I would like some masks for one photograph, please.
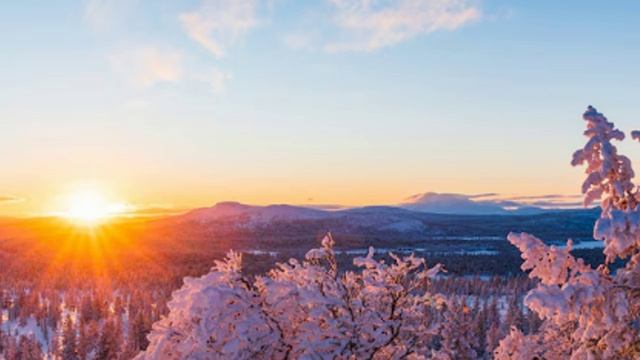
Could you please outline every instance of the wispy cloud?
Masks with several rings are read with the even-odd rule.
[[[471,199],[479,199],[494,198],[499,196],[499,194],[497,193],[480,193],[482,194],[477,194],[469,195],[467,196]]]
[[[384,47],[391,46],[420,35],[442,30],[451,31],[480,18],[481,12],[475,1],[465,0],[398,0],[394,1],[382,0],[330,0],[335,10],[335,22],[342,30],[344,39],[326,44],[325,49],[330,52],[355,51],[374,51]]]
[[[85,5],[84,18],[87,23],[95,30],[103,31],[108,29],[114,25],[114,24],[124,20],[124,14],[126,14],[138,4],[139,0],[88,0]]]
[[[288,48],[300,50],[325,50],[329,52],[352,51],[372,51],[399,43],[417,36],[440,30],[452,30],[480,18],[481,12],[475,0],[326,0],[330,17],[305,21],[301,31],[290,32],[280,37]],[[172,42],[172,46],[156,46],[152,44],[168,44],[169,39],[158,39],[159,42],[143,44],[110,55],[110,62],[114,71],[134,86],[145,88],[162,83],[178,84],[186,80],[209,84],[213,94],[224,93],[231,76],[229,72],[211,63],[212,59],[205,52],[206,64],[199,58],[202,54],[190,52],[189,47]],[[278,0],[197,0],[194,6],[171,14],[184,33],[214,57],[218,59],[228,54],[233,46],[258,26],[266,22]],[[150,4],[139,0],[86,0],[85,15],[86,21],[95,29],[110,28],[116,22],[125,26],[133,21],[124,21],[130,14],[141,15],[143,11],[132,11],[136,7]],[[337,26],[337,33],[329,29]]]
[[[290,33],[285,35],[282,39],[285,46],[291,49],[296,50],[313,50],[315,47],[315,42],[314,37],[308,34],[300,33]]]
[[[181,80],[183,76],[182,61],[182,54],[176,50],[154,47],[142,47],[122,51],[112,55],[110,59],[113,69],[122,76],[129,82],[137,86],[144,87],[148,87],[163,82],[177,82]]]
[[[447,213],[499,213],[508,210],[527,208],[559,209],[582,208],[582,201],[579,201],[581,195],[565,195],[557,194],[526,196],[507,196],[496,193],[473,194],[445,193],[440,193],[429,192],[425,193],[413,195],[405,200],[401,206],[427,211]]]
[[[9,195],[0,195],[0,205],[3,204],[7,204],[21,202],[25,199]]]
[[[583,206],[583,200],[582,202],[583,195],[577,194],[568,195],[560,194],[542,194],[544,195],[522,196],[503,196],[498,198],[506,206],[513,206],[517,207],[526,206],[532,206],[546,208],[578,208]],[[510,203],[514,204],[516,205],[507,205]]]
[[[119,216],[136,217],[161,217],[174,215],[182,213],[189,210],[182,208],[176,208],[172,206],[168,205],[158,204],[150,204],[148,205],[131,205],[127,210],[120,213]]]
[[[583,195],[577,194],[572,195],[554,194],[544,194],[544,195],[522,196],[513,196],[507,197],[507,199],[516,200],[539,200],[560,199],[579,199],[583,197]]]
[[[213,68],[208,79],[214,93],[217,94],[223,93],[225,90],[227,81],[231,79],[231,75],[228,73],[218,69]]]
[[[254,28],[258,25],[258,8],[261,2],[257,0],[203,0],[200,6],[197,10],[181,14],[179,18],[188,35],[210,52],[217,57],[222,57],[227,53],[227,49],[237,41],[250,30]]]

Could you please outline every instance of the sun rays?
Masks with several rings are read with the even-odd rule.
[[[75,223],[90,226],[94,226],[104,222],[111,218],[124,215],[129,210],[130,206],[124,203],[110,201],[98,190],[91,188],[83,188],[75,191],[66,197],[65,206],[64,210],[56,212],[55,214],[66,219],[70,220]]]

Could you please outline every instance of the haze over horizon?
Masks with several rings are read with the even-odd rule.
[[[307,203],[297,204],[279,203],[259,204],[243,203],[232,200],[227,200],[201,206],[179,208],[167,206],[156,206],[142,207],[127,203],[115,204],[117,208],[112,212],[107,210],[105,214],[98,214],[98,217],[130,218],[135,217],[153,219],[183,215],[195,211],[202,211],[213,210],[216,216],[221,215],[230,210],[234,213],[238,212],[248,214],[254,211],[272,211],[276,216],[280,209],[286,208],[295,213],[304,214],[307,209],[324,211],[326,213],[354,209],[369,209],[373,210],[377,208],[384,212],[386,208],[394,208],[434,214],[463,215],[533,215],[551,211],[585,209],[580,195],[570,195],[550,194],[539,196],[504,196],[500,194],[491,193],[468,195],[463,194],[427,192],[411,196],[398,203],[384,204],[367,204],[352,206],[341,204],[311,204]],[[78,209],[66,211],[58,211],[17,216],[7,216],[22,218],[60,217],[74,217],[74,211],[85,217],[81,212],[96,211],[83,205]]]
[[[367,2],[348,0],[311,2],[195,0],[185,1],[64,0],[51,7],[27,2],[7,2],[0,5],[0,39],[5,47],[0,62],[0,77],[9,85],[0,89],[0,151],[5,169],[0,177],[0,216],[20,216],[67,211],[66,199],[87,186],[101,194],[104,208],[141,209],[188,209],[230,200],[259,205],[279,203],[311,205],[336,204],[346,206],[402,204],[412,193],[460,194],[462,198],[489,193],[498,194],[489,201],[519,201],[532,196],[544,202],[549,193],[573,204],[584,170],[569,166],[571,153],[583,144],[581,110],[592,103],[622,129],[635,129],[640,48],[628,45],[640,41],[640,3],[628,1],[614,5],[597,2],[535,2],[490,0]],[[633,159],[640,159],[640,149],[622,144],[621,149]]]

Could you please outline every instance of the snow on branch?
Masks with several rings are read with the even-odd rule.
[[[583,117],[587,124],[587,129],[584,133],[588,140],[585,146],[574,154],[572,165],[586,164],[586,179],[582,187],[586,206],[596,200],[601,199],[601,214],[594,227],[594,237],[604,241],[605,263],[594,269],[572,255],[572,243],[570,239],[564,248],[546,245],[543,241],[529,234],[509,233],[508,240],[521,251],[524,262],[521,269],[530,272],[529,277],[539,279],[540,283],[525,296],[525,305],[544,320],[539,332],[527,335],[515,329],[502,341],[494,354],[497,359],[531,359],[536,358],[561,359],[640,359],[640,211],[638,207],[640,196],[632,180],[634,176],[630,160],[617,152],[611,140],[623,140],[625,135],[593,107],[589,106]],[[612,274],[607,265],[620,258],[625,265]],[[631,138],[640,139],[640,132],[634,131]]]
[[[623,132],[615,128],[614,124],[608,121],[606,117],[590,105],[583,115],[583,119],[587,122],[587,129],[584,133],[588,140],[584,147],[574,153],[572,163],[575,166],[583,164],[587,165],[586,171],[587,177],[582,186],[582,191],[585,195],[585,206],[590,204],[595,200],[602,199],[602,208],[607,209],[613,206],[627,208],[628,194],[635,189],[631,180],[634,176],[630,160],[626,157],[617,153],[617,149],[610,140],[623,140],[625,136]]]
[[[292,259],[285,263],[280,263],[266,275],[252,280],[243,276],[240,271],[241,257],[231,252],[225,261],[218,262],[210,273],[196,279],[187,278],[183,287],[175,292],[169,305],[169,314],[154,326],[149,338],[150,344],[147,350],[139,355],[137,359],[195,359],[224,358],[245,359],[324,358],[366,358],[385,359],[441,355],[440,351],[434,351],[435,338],[442,330],[433,323],[430,313],[446,306],[445,299],[428,291],[429,280],[442,270],[441,266],[427,267],[425,261],[414,256],[400,257],[390,254],[393,261],[389,264],[375,259],[373,248],[366,257],[353,260],[359,271],[339,272],[333,248],[334,241],[329,234],[322,241],[322,247],[308,251],[303,261]]]

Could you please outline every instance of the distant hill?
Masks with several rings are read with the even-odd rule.
[[[548,242],[558,243],[572,237],[578,244],[592,239],[593,225],[599,214],[599,209],[547,211],[535,214],[512,212],[497,214],[437,214],[390,206],[371,206],[338,210],[321,210],[298,206],[282,205],[254,206],[224,201],[216,205],[162,218],[122,218],[106,223],[102,229],[80,229],[59,218],[6,219],[0,223],[0,256],[19,268],[25,258],[36,259],[46,264],[50,256],[59,252],[73,250],[69,261],[73,260],[84,266],[91,259],[81,255],[98,243],[116,258],[126,258],[127,263],[139,262],[141,257],[153,256],[186,264],[218,258],[230,249],[265,258],[260,261],[275,261],[270,256],[301,256],[308,250],[318,246],[319,240],[329,231],[335,236],[337,249],[343,254],[363,254],[370,245],[384,252],[391,251],[407,254],[415,251],[438,261],[457,266],[468,266],[459,263],[465,255],[490,257],[485,266],[492,269],[503,262],[506,256],[512,259],[509,269],[518,267],[521,263],[518,251],[506,241],[506,235],[511,231],[531,233]]]
[[[509,212],[498,204],[491,202],[474,201],[465,195],[459,194],[444,194],[430,192],[422,194],[416,195],[407,200],[409,201],[401,205],[404,208],[424,212],[444,214],[487,215],[495,215],[506,214]]]
[[[211,207],[195,209],[185,214],[179,216],[178,218],[185,221],[192,221],[204,223],[220,220],[230,220],[246,222],[251,222],[255,224],[260,224],[275,221],[287,221],[307,219],[317,219],[329,216],[327,211],[303,207],[281,204],[277,205],[259,206],[255,206],[247,205],[236,202],[221,202]]]
[[[339,236],[359,239],[358,243],[375,242],[412,242],[428,240],[480,239],[485,238],[504,239],[509,231],[523,231],[530,232],[548,240],[591,239],[593,224],[599,213],[595,210],[557,210],[537,211],[533,209],[524,209],[513,211],[501,211],[494,214],[442,214],[391,206],[371,206],[338,210],[324,210],[288,205],[253,206],[234,202],[222,202],[211,207],[196,209],[184,214],[154,221],[156,225],[161,227],[178,237],[189,237],[190,240],[212,238],[224,239],[241,238],[252,243],[266,241],[273,245],[284,246],[299,245],[307,240],[316,241],[318,236],[330,231]]]
[[[279,222],[341,220],[354,226],[375,227],[411,231],[424,230],[425,226],[417,224],[434,219],[454,219],[475,216],[485,219],[495,216],[503,216],[512,217],[527,216],[548,215],[552,218],[561,214],[569,214],[592,213],[594,210],[560,210],[544,209],[531,206],[510,210],[506,210],[496,205],[479,203],[438,194],[435,199],[429,195],[430,200],[421,200],[411,204],[405,204],[398,206],[370,206],[333,210],[325,210],[307,207],[282,204],[262,206],[248,205],[236,202],[221,202],[209,207],[195,209],[183,214],[167,218],[172,222],[208,224],[215,223],[233,223],[241,227],[264,226]]]

